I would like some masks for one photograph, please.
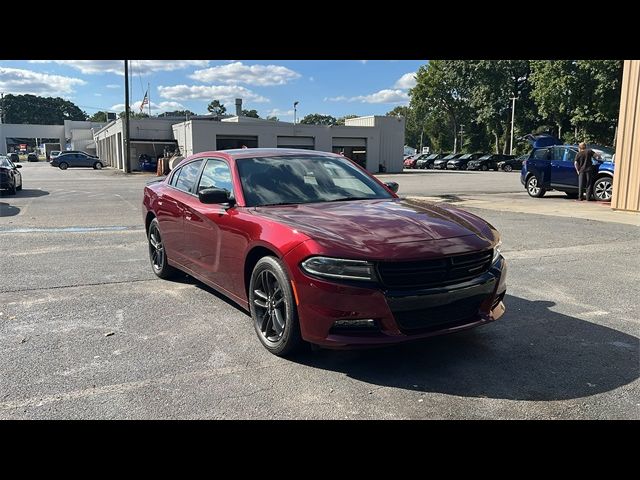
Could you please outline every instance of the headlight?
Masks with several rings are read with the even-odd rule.
[[[370,262],[358,260],[351,260],[316,256],[303,261],[301,264],[302,269],[306,272],[317,276],[331,278],[353,280],[375,281],[376,277],[373,264]]]
[[[501,253],[499,247],[501,246],[502,242],[500,239],[497,244],[494,248],[493,258],[492,261],[492,265],[496,263],[499,259],[501,255]]]

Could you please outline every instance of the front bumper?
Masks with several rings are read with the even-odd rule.
[[[467,329],[497,320],[505,311],[503,300],[506,290],[506,261],[502,257],[485,273],[473,279],[452,285],[411,290],[390,290],[378,285],[362,286],[354,282],[337,283],[308,276],[299,268],[292,269],[292,278],[298,303],[297,307],[302,336],[307,341],[328,347],[341,348],[350,348],[400,343]],[[336,328],[335,322],[341,320],[358,320],[371,319],[373,324],[370,328]]]

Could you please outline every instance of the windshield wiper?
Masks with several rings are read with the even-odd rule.
[[[297,205],[300,203],[294,202],[281,202],[277,203],[271,203],[255,205],[257,206],[255,207],[271,206],[293,205]]]
[[[331,200],[327,200],[327,202],[338,202],[354,200],[368,200],[377,199],[374,197],[345,197],[347,198],[343,198]]]

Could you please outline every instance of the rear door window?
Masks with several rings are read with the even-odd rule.
[[[546,148],[541,148],[543,149],[538,149],[533,152],[533,159],[540,160],[550,160],[551,158],[551,153],[550,149]]]
[[[177,179],[175,186],[178,189],[188,193],[192,193],[198,178],[198,175],[203,162],[203,160],[197,160],[181,167],[181,171],[179,176]]]

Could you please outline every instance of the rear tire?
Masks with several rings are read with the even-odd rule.
[[[65,162],[63,162],[59,164],[59,168],[62,170],[66,170],[68,168],[68,164]]]
[[[541,198],[547,192],[543,187],[539,186],[538,180],[535,175],[531,175],[527,181],[526,184],[527,193],[532,197],[537,198]]]
[[[272,256],[266,256],[259,260],[253,270],[250,281],[249,290],[249,306],[256,333],[263,346],[271,353],[278,356],[286,356],[299,349],[303,343],[300,332],[296,305],[290,282],[282,261]]]
[[[504,171],[507,172],[511,172],[513,169],[511,165],[504,165],[503,168]]]

